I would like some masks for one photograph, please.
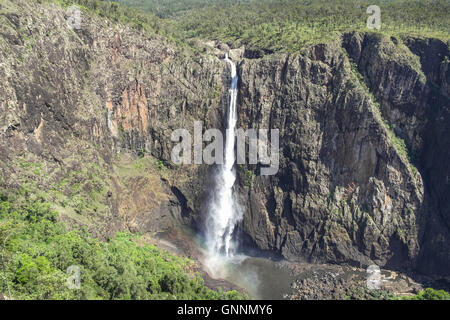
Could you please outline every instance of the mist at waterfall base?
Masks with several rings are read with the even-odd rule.
[[[292,279],[288,271],[280,269],[274,261],[264,258],[252,257],[236,253],[237,246],[235,240],[236,228],[237,223],[243,218],[243,211],[233,194],[233,189],[236,179],[235,162],[236,158],[235,151],[235,129],[237,121],[237,111],[238,77],[235,64],[226,55],[224,59],[231,68],[231,82],[229,90],[229,97],[226,115],[226,131],[224,151],[224,161],[222,165],[218,165],[211,176],[211,189],[208,200],[205,204],[206,212],[203,238],[197,236],[197,241],[203,253],[202,264],[212,278],[226,280],[246,290],[252,298],[265,299],[281,299],[283,294],[290,286]]]

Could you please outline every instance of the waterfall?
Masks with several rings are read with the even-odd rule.
[[[209,261],[210,267],[224,257],[230,257],[233,255],[234,247],[232,236],[236,224],[241,218],[241,214],[239,209],[235,204],[233,193],[233,186],[236,179],[236,175],[234,165],[236,159],[235,152],[235,129],[237,121],[237,112],[236,107],[238,88],[237,89],[238,79],[235,63],[229,59],[227,53],[224,60],[230,65],[232,78],[229,90],[229,95],[228,108],[226,114],[226,131],[224,151],[224,163],[220,165],[219,170],[215,177],[215,187],[212,203],[210,203],[206,226],[206,243],[208,251]]]

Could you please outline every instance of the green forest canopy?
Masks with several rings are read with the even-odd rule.
[[[405,35],[433,37],[448,41],[450,33],[450,0],[396,0],[392,1],[382,0],[361,1],[355,0],[191,0],[116,0],[119,4],[135,7],[149,12],[162,19],[170,21],[178,38],[186,39],[195,37],[212,40],[220,40],[236,46],[243,44],[254,48],[290,52],[296,51],[305,46],[329,40],[337,34],[348,31],[370,31],[366,25],[368,15],[365,11],[369,5],[377,4],[381,9],[381,32],[393,35]]]
[[[450,38],[450,0],[372,0],[368,1],[352,0],[172,0],[119,0],[111,1],[89,0],[38,0],[57,2],[67,6],[77,4],[86,9],[120,22],[129,24],[138,29],[161,35],[177,43],[180,47],[187,46],[190,39],[219,40],[234,46],[246,45],[249,49],[258,49],[266,51],[297,52],[306,46],[325,42],[344,32],[356,31],[369,32],[381,32],[389,35],[400,36],[433,37],[447,42]],[[369,16],[366,12],[368,6],[376,4],[381,8],[381,30],[371,30],[365,25]]]
[[[57,220],[57,213],[51,210],[46,199],[21,187],[17,192],[0,191],[0,292],[10,299],[163,299],[239,299],[248,297],[236,291],[213,291],[205,286],[202,279],[193,266],[191,260],[177,257],[142,242],[139,236],[120,232],[113,238],[103,241],[93,238],[87,230],[81,228],[70,230],[62,223]],[[78,290],[68,288],[67,282],[72,273],[67,273],[69,266],[77,266],[81,272],[81,286]]]

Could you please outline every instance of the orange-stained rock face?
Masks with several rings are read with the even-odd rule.
[[[106,107],[108,110],[108,126],[113,136],[118,136],[118,131],[117,129],[119,125],[126,132],[132,130],[137,130],[141,133],[147,132],[149,116],[149,112],[148,103],[144,88],[137,81],[133,82],[123,91],[120,104],[114,106],[110,99],[106,102]]]
[[[147,100],[144,88],[136,81],[126,89],[124,91],[122,95],[122,100],[116,111],[118,121],[121,124],[124,131],[128,131],[132,129],[136,129],[141,132],[145,132],[147,130],[148,120],[148,115]]]

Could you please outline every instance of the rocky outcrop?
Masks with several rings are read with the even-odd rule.
[[[291,284],[292,292],[285,297],[292,300],[385,300],[397,297],[411,297],[424,288],[418,283],[404,275],[392,271],[384,270],[380,270],[371,274],[366,271],[352,267],[329,265],[314,265],[314,266],[299,264],[293,268],[293,272],[297,275],[298,279]],[[373,287],[369,288],[368,283]]]
[[[447,274],[450,261],[449,214],[449,204],[446,196],[450,191],[447,177],[450,169],[447,160],[450,155],[447,146],[450,142],[446,138],[450,127],[449,108],[448,66],[449,46],[441,41],[433,39],[421,39],[411,38],[399,39],[392,37],[390,39],[371,36],[354,34],[347,36],[347,41],[358,43],[354,48],[358,48],[351,57],[358,65],[367,85],[380,102],[383,117],[397,135],[404,139],[409,150],[410,158],[418,168],[425,184],[424,205],[426,213],[421,222],[421,227],[424,231],[424,238],[421,244],[419,269],[425,273],[442,273]]]
[[[45,192],[55,203],[55,207],[66,221],[89,225],[94,232],[104,235],[123,228],[141,232],[159,230],[170,224],[170,217],[191,223],[201,204],[203,180],[207,172],[204,166],[175,167],[171,164],[170,155],[172,145],[171,134],[174,129],[185,128],[192,131],[194,120],[202,121],[208,127],[221,127],[223,100],[227,98],[226,83],[228,83],[225,64],[213,55],[198,56],[187,50],[181,50],[158,35],[141,33],[131,28],[82,12],[82,28],[72,30],[66,23],[65,10],[57,4],[21,0],[2,3],[0,49],[0,67],[2,78],[0,86],[0,125],[1,173],[4,188],[20,187],[24,180]],[[127,154],[143,156],[153,161],[153,169],[132,177],[122,175],[132,170],[121,160],[136,161]],[[42,176],[26,173],[18,162],[42,166]],[[96,208],[84,206],[95,190]],[[101,180],[98,188],[91,183],[92,175]],[[75,191],[59,185],[83,185]],[[164,173],[170,170],[177,179],[169,177]],[[81,208],[72,211],[72,204]]]

